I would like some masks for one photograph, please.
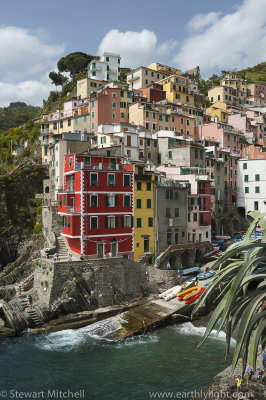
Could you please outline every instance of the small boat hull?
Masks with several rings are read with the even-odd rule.
[[[206,288],[201,288],[200,292],[192,297],[191,297],[185,301],[185,304],[189,304],[196,300],[197,299],[204,293],[205,289]]]

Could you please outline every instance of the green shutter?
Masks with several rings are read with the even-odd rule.
[[[105,217],[105,228],[108,228],[108,217]]]
[[[115,195],[115,207],[118,207],[118,195]]]
[[[115,220],[115,228],[118,228],[118,218],[116,215]]]
[[[124,225],[124,216],[122,216],[121,219],[121,226],[123,229]]]
[[[134,227],[134,219],[132,215],[131,218],[131,227]]]
[[[107,208],[109,203],[108,200],[108,195],[106,195],[105,198],[105,204]]]

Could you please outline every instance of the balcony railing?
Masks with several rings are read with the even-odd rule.
[[[79,214],[81,212],[80,205],[79,207],[75,206],[67,206],[67,213],[75,214]]]
[[[133,166],[125,164],[117,164],[103,165],[102,163],[96,164],[86,165],[82,162],[78,163],[76,163],[75,167],[75,171],[84,170],[82,169],[95,170],[115,170],[120,171],[133,172]]]

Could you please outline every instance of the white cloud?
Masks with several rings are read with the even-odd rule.
[[[102,55],[105,51],[119,54],[121,57],[121,65],[123,66],[136,67],[142,65],[147,65],[155,61],[163,61],[177,45],[179,43],[174,40],[168,40],[159,45],[157,37],[154,32],[144,29],[140,32],[132,31],[121,32],[117,29],[113,29],[106,34],[99,46],[97,53],[98,55]]]
[[[36,106],[42,106],[42,100],[47,98],[51,90],[54,90],[50,84],[34,80],[30,80],[17,83],[12,83],[0,82],[0,107],[8,106],[10,102],[22,101],[28,104]]]
[[[194,32],[198,31],[216,22],[221,14],[220,12],[211,12],[207,14],[201,14],[201,13],[194,15],[187,25],[189,31]]]
[[[53,70],[59,58],[63,55],[65,48],[63,44],[54,44],[50,43],[44,32],[40,31],[31,32],[27,29],[13,26],[0,26],[0,106],[7,106],[10,101],[24,101],[33,105],[42,105],[42,99],[46,97],[53,88],[50,83],[48,77],[49,71]]]
[[[239,69],[254,65],[265,60],[266,56],[266,4],[265,0],[245,0],[234,12],[221,17],[216,16],[211,25],[207,27],[204,21],[208,20],[208,14],[203,17],[203,26],[205,25],[203,32],[191,35],[184,41],[178,53],[173,59],[173,63],[180,67],[184,70],[199,65],[203,76],[207,76],[222,69]],[[201,29],[200,23],[193,23],[193,17],[188,26]]]

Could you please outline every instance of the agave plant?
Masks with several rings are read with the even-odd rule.
[[[192,314],[192,318],[195,313],[215,292],[213,292],[223,285],[221,292],[218,297],[219,302],[211,317],[202,340],[199,344],[199,346],[205,341],[213,329],[216,328],[218,332],[224,328],[226,333],[226,357],[228,356],[232,335],[237,327],[238,333],[232,363],[233,372],[239,359],[242,357],[242,376],[244,373],[247,360],[255,370],[258,351],[260,344],[264,349],[266,342],[266,222],[265,213],[263,214],[258,211],[253,211],[248,216],[250,226],[242,243],[235,243],[228,247],[226,251],[215,262],[211,268],[217,270],[214,280],[204,293],[194,308]],[[251,240],[251,234],[256,232],[256,226],[260,226],[263,230],[262,238],[258,239]]]

